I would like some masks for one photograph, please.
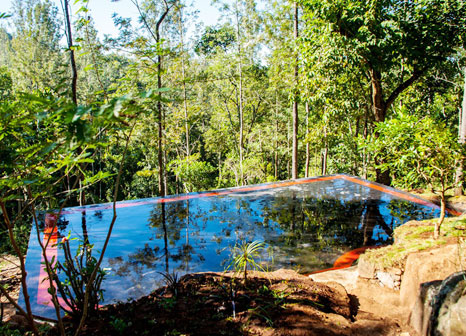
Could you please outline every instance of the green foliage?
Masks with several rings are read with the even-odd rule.
[[[125,335],[125,333],[127,330],[132,324],[131,322],[126,322],[125,320],[118,318],[114,318],[114,319],[110,321],[110,325],[113,329],[119,335]]]
[[[20,250],[23,254],[27,252],[28,243],[30,234],[31,226],[32,219],[28,216],[23,216],[26,218],[13,228],[13,235],[14,239],[18,242]],[[13,248],[11,244],[10,239],[8,235],[8,230],[2,225],[0,228],[0,254],[5,253],[9,253],[13,252]],[[0,216],[2,216],[1,211],[0,212]]]
[[[11,76],[8,71],[6,67],[0,67],[0,100],[8,100],[6,99],[12,98],[13,88],[13,84]]]
[[[0,19],[5,19],[11,17],[11,14],[3,13],[5,12],[0,12]]]
[[[74,256],[72,254],[69,237],[65,237],[59,244],[59,247],[63,249],[65,258],[63,263],[58,260],[56,264],[57,268],[55,282],[61,297],[67,305],[61,308],[67,312],[75,322],[78,322],[82,315],[84,308],[85,291],[92,273],[96,269],[97,260],[92,254],[95,246],[87,241],[81,241]],[[88,304],[89,313],[91,314],[97,311],[99,303],[103,301],[103,289],[101,289],[101,284],[107,273],[102,268],[98,268],[95,280],[91,283],[91,287]]]
[[[441,122],[436,121],[429,117],[420,118],[414,115],[409,115],[401,112],[397,117],[377,125],[376,130],[378,136],[373,136],[370,141],[369,150],[384,163],[377,166],[383,170],[391,169],[395,174],[395,180],[401,188],[418,188],[422,182],[428,183],[436,190],[450,188],[453,184],[455,170],[464,154],[453,133]]]
[[[173,172],[178,178],[178,179],[184,183],[185,187],[189,192],[207,190],[213,187],[215,182],[214,176],[213,174],[216,170],[209,162],[200,161],[200,153],[196,153],[186,158],[174,160],[169,163],[168,170]]]
[[[6,325],[1,325],[0,323],[0,335],[9,336],[22,336],[26,335],[20,330],[18,329],[13,329]]]
[[[58,9],[52,2],[35,0],[27,1],[17,1],[13,3],[14,14],[12,18],[15,29],[9,48],[9,67],[16,89],[27,92],[34,90],[40,90],[43,92],[51,92],[57,96],[69,89],[65,86],[66,68],[65,60],[60,51],[60,47],[59,42],[62,36],[58,14]]]
[[[384,72],[391,69],[403,58],[406,65],[415,69],[430,67],[452,54],[456,46],[460,45],[462,36],[464,32],[465,10],[464,0],[428,0],[405,2],[392,0],[388,1],[367,1],[363,3],[356,1],[337,1],[303,0],[301,2],[306,11],[306,17],[310,19],[327,33],[326,38],[334,39],[334,43],[341,43],[345,47],[347,55],[352,55],[353,61],[362,62],[378,71]]]
[[[219,28],[211,27],[210,26],[206,27],[204,32],[194,48],[194,51],[198,54],[203,54],[209,56],[209,55],[217,53],[218,50],[223,52],[227,51],[228,47],[234,43],[236,39],[234,29],[229,25],[225,25]]]

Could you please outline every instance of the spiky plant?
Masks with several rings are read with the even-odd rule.
[[[247,275],[248,269],[252,269],[264,271],[264,268],[260,264],[260,257],[261,253],[265,248],[265,243],[257,240],[249,243],[247,242],[241,242],[240,244],[236,244],[233,249],[231,261],[228,268],[233,268],[237,272],[243,272],[244,278],[244,283],[247,284]]]

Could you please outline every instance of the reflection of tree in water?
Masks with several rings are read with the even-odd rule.
[[[364,210],[364,206],[358,201],[352,201],[346,202],[334,199],[322,199],[313,197],[299,198],[294,195],[291,197],[278,197],[271,201],[263,210],[264,224],[270,226],[272,221],[277,223],[280,229],[284,231],[284,234],[280,236],[277,242],[270,242],[270,244],[276,244],[291,247],[296,247],[300,244],[304,243],[311,244],[311,249],[320,250],[328,246],[355,245],[362,245],[363,240],[359,227]]]
[[[300,244],[306,243],[316,250],[321,250],[327,247],[333,247],[346,246],[352,248],[390,242],[394,228],[411,219],[422,219],[432,217],[432,213],[427,212],[425,207],[401,199],[392,199],[387,203],[375,197],[363,200],[339,200],[341,199],[298,196],[294,193],[290,195],[271,198],[263,207],[264,226],[270,226],[277,225],[284,233],[278,240],[267,242],[271,244],[276,244],[289,247],[296,247]],[[384,207],[389,211],[390,215],[382,215]]]
[[[401,200],[393,199],[388,202],[380,199],[380,192],[366,191],[352,194],[342,188],[334,189],[325,186],[314,190],[285,190],[268,194],[240,193],[226,197],[206,198],[155,204],[147,221],[152,233],[149,241],[126,256],[111,260],[119,275],[131,273],[130,277],[139,281],[147,274],[159,271],[166,272],[175,270],[182,273],[196,271],[203,267],[218,269],[220,260],[229,258],[228,251],[240,240],[252,241],[256,239],[264,240],[268,245],[274,247],[274,259],[278,253],[284,262],[280,266],[291,265],[286,263],[294,254],[296,262],[315,269],[328,267],[342,251],[360,246],[387,243],[395,227],[409,219],[429,217],[422,206]],[[309,262],[305,259],[314,257],[315,261]],[[208,261],[204,264],[206,257],[216,259]]]
[[[390,214],[395,220],[395,225],[396,225],[393,229],[409,220],[421,220],[433,218],[439,215],[439,210],[425,206],[413,203],[405,200],[398,199],[394,199],[390,201],[387,207],[390,212]]]
[[[152,270],[162,272],[170,272],[170,261],[174,262],[173,266],[185,272],[190,272],[190,263],[194,260],[204,261],[204,257],[195,248],[191,243],[191,237],[198,236],[201,229],[200,225],[206,221],[199,220],[200,214],[196,213],[197,220],[192,220],[190,217],[189,201],[176,201],[178,202],[161,203],[157,203],[151,211],[148,225],[153,232],[153,237],[149,239],[154,242],[153,244],[147,243],[141,248],[135,248],[135,252],[130,254],[125,258],[112,258],[110,261],[111,266],[116,270],[116,274],[123,276],[131,272],[133,278],[140,278],[135,281],[142,281],[143,273]],[[200,250],[203,246],[196,246]]]

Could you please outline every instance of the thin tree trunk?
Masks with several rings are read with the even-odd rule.
[[[158,129],[158,154],[159,176],[159,196],[166,196],[165,175],[165,170],[163,154],[163,109],[161,100],[162,100],[161,90],[162,86],[162,57],[160,49],[161,36],[160,35],[160,27],[171,7],[166,4],[165,10],[159,19],[156,24],[156,29],[155,34],[158,51],[157,60],[157,80],[158,96],[157,107]]]
[[[158,154],[159,176],[159,180],[158,187],[160,196],[165,196],[164,175],[165,175],[164,171],[163,158],[163,132],[162,111],[161,94],[159,90],[158,97],[157,107],[158,129]],[[157,56],[158,61],[157,68],[157,88],[160,90],[162,87],[162,83],[161,74],[162,68],[161,64],[162,60],[161,54]]]
[[[297,48],[296,49],[294,75],[294,83],[295,85],[293,97],[293,109],[292,113],[293,123],[293,134],[292,157],[292,179],[298,179],[298,128],[299,124],[298,111],[298,98],[299,76],[299,58]],[[299,36],[298,27],[298,5],[296,1],[294,4],[294,36],[296,42]]]
[[[66,23],[67,38],[68,46],[70,54],[70,61],[72,73],[72,82],[71,86],[72,90],[72,99],[74,104],[77,105],[77,76],[78,78],[77,72],[74,52],[71,26],[69,12],[69,0],[64,0],[65,21]]]
[[[367,105],[366,104],[364,118],[364,122],[363,137],[365,141],[367,139],[368,131],[368,121],[369,109]],[[368,154],[366,149],[364,146],[363,153],[363,178],[366,179],[367,179],[367,172],[368,158]]]
[[[327,166],[328,148],[327,133],[327,129],[325,125],[324,127],[324,150],[322,154],[322,164],[321,175],[326,175],[327,173]]]
[[[143,24],[145,26],[149,33],[155,41],[157,46],[157,80],[158,96],[157,107],[158,141],[158,163],[159,167],[158,186],[159,196],[165,196],[166,192],[165,179],[165,170],[163,154],[163,119],[162,96],[161,92],[162,84],[162,61],[161,48],[160,44],[161,42],[160,29],[161,25],[166,18],[174,3],[168,4],[167,0],[163,0],[165,7],[156,23],[155,32],[153,31],[139,5],[137,1],[132,1],[136,6]]]
[[[287,145],[288,153],[291,153],[292,151],[292,145],[290,141],[291,139],[291,128],[292,126],[290,122],[288,120],[287,125]],[[291,161],[289,155],[287,155],[287,178],[290,179],[292,175],[291,174]]]
[[[69,0],[64,0],[65,21],[66,27],[66,31],[68,47],[70,54],[70,63],[72,74],[71,90],[72,96],[72,100],[75,105],[77,105],[77,81],[78,77],[76,64],[74,51],[71,25],[69,11]],[[86,205],[85,194],[83,188],[83,183],[84,177],[82,172],[79,177],[79,186],[80,190],[79,195],[79,202],[80,206]]]
[[[443,190],[442,190],[440,195],[441,197],[441,211],[440,218],[435,222],[434,235],[434,239],[438,239],[440,236],[440,228],[444,220],[445,216],[446,208],[446,204],[445,191],[443,187],[442,186]]]
[[[185,131],[186,143],[186,157],[188,158],[190,155],[190,147],[189,130],[188,107],[187,101],[186,78],[185,62],[184,45],[184,36],[182,11],[180,8],[180,16],[179,23],[180,27],[181,49],[181,54],[182,76],[183,98]]]
[[[243,99],[243,91],[242,84],[243,86],[242,65],[242,54],[240,36],[240,18],[238,1],[236,1],[236,19],[237,37],[238,59],[239,57],[238,64],[239,86],[239,98],[238,102],[239,106],[239,153],[240,175],[240,184],[244,186],[243,158],[244,140],[244,122]]]
[[[464,81],[463,96],[462,107],[460,111],[459,137],[458,141],[463,147],[466,142],[466,65],[464,68]],[[464,160],[459,163],[456,171],[455,190],[454,192],[455,196],[461,196],[465,193],[463,191],[464,181],[464,172],[463,174],[464,166]]]
[[[217,187],[220,187],[220,185],[222,178],[222,169],[221,165],[222,167],[221,158],[221,153],[219,150],[218,155],[218,180]]]
[[[278,178],[278,168],[279,170],[278,161],[278,116],[279,106],[278,102],[279,102],[278,96],[278,92],[276,90],[276,99],[275,118],[275,124],[274,143],[274,176],[276,181]]]
[[[306,113],[306,155],[305,172],[305,176],[306,178],[309,177],[310,155],[310,146],[308,141],[309,131],[309,115],[310,113],[309,108],[309,104],[307,101],[305,105]]]

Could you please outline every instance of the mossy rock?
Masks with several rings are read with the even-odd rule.
[[[434,224],[437,219],[418,221],[411,221],[395,229],[394,234],[394,244],[376,249],[367,250],[361,257],[366,261],[372,263],[378,269],[383,270],[387,270],[391,268],[398,268],[403,269],[408,255],[416,252],[434,248],[450,243],[456,243],[465,244],[466,249],[466,215],[460,217],[446,218],[441,227],[441,237],[438,239],[433,239]]]

